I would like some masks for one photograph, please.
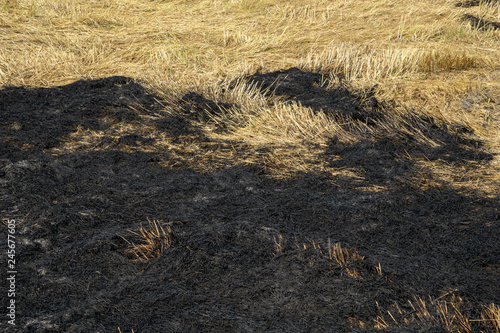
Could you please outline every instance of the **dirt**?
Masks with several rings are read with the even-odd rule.
[[[419,320],[409,301],[436,299],[454,304],[460,299],[460,312],[472,319],[480,319],[481,305],[500,304],[500,195],[457,186],[422,167],[417,161],[439,162],[464,172],[454,175],[458,181],[489,166],[496,157],[464,128],[449,128],[428,117],[413,118],[427,136],[442,143],[438,147],[409,136],[380,135],[346,145],[333,138],[316,157],[335,170],[354,170],[356,174],[331,177],[313,170],[287,178],[276,177],[258,158],[249,163],[244,157],[255,153],[254,148],[241,143],[217,141],[204,132],[199,110],[217,109],[220,105],[195,92],[188,92],[180,101],[164,101],[130,78],[114,77],[49,88],[5,87],[0,91],[0,174],[2,219],[16,219],[16,326],[8,325],[5,314],[8,299],[5,295],[7,269],[2,268],[2,332],[119,332],[211,332],[350,332],[357,331],[424,332],[448,332],[450,327],[441,321]],[[320,74],[291,70],[246,77],[274,90],[283,99],[307,104],[318,112],[331,112],[374,127],[383,118],[382,103],[369,95],[343,88],[327,90],[318,85]],[[131,243],[140,244],[140,238],[133,234],[150,219],[170,230],[171,245],[158,256],[141,262],[129,252]],[[348,260],[342,265],[328,254],[328,243],[357,251],[364,259]],[[91,143],[68,145],[82,133],[109,133],[92,137]],[[207,159],[208,154],[235,146],[233,153],[222,159]],[[159,149],[160,138],[150,133],[163,133],[173,149]],[[5,225],[0,243],[3,253],[7,250],[7,229]],[[473,332],[484,328],[482,322],[472,321]],[[179,112],[162,112],[170,105]],[[284,79],[275,87],[276,78]]]

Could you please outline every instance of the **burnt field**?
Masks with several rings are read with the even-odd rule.
[[[498,157],[464,126],[448,126],[431,117],[409,112],[395,116],[396,102],[379,100],[368,91],[359,91],[340,84],[322,88],[320,74],[293,69],[245,76],[241,80],[255,86],[272,105],[299,105],[340,125],[338,133],[322,143],[251,144],[233,133],[252,124],[252,120],[238,116],[239,103],[215,101],[199,92],[187,92],[175,98],[156,95],[133,80],[121,77],[82,81],[54,88],[5,87],[0,92],[0,161],[1,207],[3,222],[16,219],[16,326],[10,326],[2,315],[0,330],[4,332],[471,332],[498,332],[493,316],[500,303],[500,214],[498,185],[487,180],[498,171]],[[7,227],[2,226],[1,252],[7,249]],[[474,182],[487,184],[481,188],[466,185]],[[2,295],[2,309],[6,310],[8,299]],[[2,281],[6,282],[6,269],[2,269]]]

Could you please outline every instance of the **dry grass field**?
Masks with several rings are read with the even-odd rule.
[[[15,327],[2,318],[0,329],[7,332],[463,332],[500,332],[500,1],[400,0],[171,0],[0,0],[0,176],[2,221],[17,220],[18,308]],[[6,253],[7,239],[2,237],[2,253]]]

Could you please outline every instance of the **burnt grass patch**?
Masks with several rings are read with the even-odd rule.
[[[488,30],[499,30],[500,28],[500,23],[492,21],[491,21],[468,14],[464,14],[462,17],[463,20],[468,21],[471,23],[474,28],[487,31]]]
[[[206,107],[212,110],[220,105],[194,92],[175,102],[163,101],[130,78],[114,77],[42,89],[8,87],[0,90],[0,177],[2,218],[17,219],[18,287],[16,299],[18,306],[17,326],[9,327],[3,319],[0,329],[7,332],[117,332],[119,327],[122,332],[341,332],[354,331],[441,332],[450,329],[442,322],[403,322],[377,326],[377,317],[391,323],[387,311],[396,305],[411,317],[412,310],[408,302],[416,297],[448,299],[453,296],[464,300],[463,312],[473,319],[480,318],[481,305],[500,304],[499,195],[489,196],[448,183],[416,163],[421,160],[441,161],[458,169],[472,169],[490,162],[493,156],[482,148],[481,143],[423,116],[410,120],[431,138],[443,143],[438,147],[409,136],[380,135],[348,145],[332,138],[318,157],[335,169],[357,169],[357,174],[332,177],[312,170],[287,179],[274,177],[258,159],[244,162],[242,157],[253,154],[251,146],[212,139],[202,131],[200,115]],[[328,91],[313,84],[320,74],[291,69],[279,86],[271,86],[284,71],[252,76],[287,100],[295,100],[314,108],[318,112],[337,112],[354,122],[385,118],[377,100],[366,104],[366,96],[347,90]],[[169,244],[154,258],[140,262],[130,255],[130,242],[141,244],[136,232],[149,218],[168,229]],[[75,144],[73,149],[62,149],[75,133],[94,133],[87,145]],[[235,145],[235,153],[218,160],[208,155]],[[340,244],[345,250],[345,261],[335,259],[331,244]],[[163,133],[173,149],[157,149],[160,139],[150,133]],[[99,137],[112,127],[129,129]],[[483,322],[471,322],[472,329],[483,329]],[[2,237],[0,244],[6,250],[6,237]]]
[[[456,8],[457,7],[463,7],[467,8],[471,7],[478,6],[481,4],[494,4],[499,2],[499,0],[469,0],[462,2],[458,2],[454,4]]]

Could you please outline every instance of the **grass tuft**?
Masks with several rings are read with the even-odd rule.
[[[172,243],[172,230],[167,224],[166,231],[157,220],[150,221],[148,217],[148,227],[143,227],[142,222],[138,232],[128,230],[138,238],[137,243],[127,241],[131,246],[124,252],[127,254],[132,254],[135,258],[136,261],[145,262],[151,259],[159,257],[162,253],[162,252],[170,247]]]
[[[328,243],[327,247],[328,253],[328,257],[332,260],[336,261],[340,266],[344,266],[352,262],[365,259],[355,250],[344,247],[339,243],[332,244],[330,239],[328,239]]]
[[[493,332],[498,333],[500,333],[500,307],[492,303],[488,306],[483,306],[483,311],[481,316],[486,326],[493,330]]]
[[[374,327],[379,329],[404,328],[412,329],[418,327],[419,329],[440,327],[446,331],[460,333],[468,333],[480,331],[497,333],[500,332],[500,308],[493,303],[488,306],[483,306],[483,310],[481,315],[481,319],[473,319],[470,307],[463,299],[453,294],[457,290],[451,290],[440,297],[436,298],[429,297],[428,300],[418,297],[408,301],[409,307],[400,305],[396,303],[391,310],[385,311],[387,315],[382,314],[384,311],[379,307],[381,314],[374,322]]]
[[[321,241],[317,242],[313,240],[309,240],[309,244],[305,244],[299,245],[296,238],[296,245],[298,249],[306,250],[311,247],[323,257],[328,259],[329,261],[334,262],[344,270],[345,274],[351,278],[362,279],[362,275],[351,264],[364,259],[355,249],[351,249],[344,246],[340,243],[332,243],[329,238],[325,245]],[[310,266],[314,265],[312,256],[308,261]]]

